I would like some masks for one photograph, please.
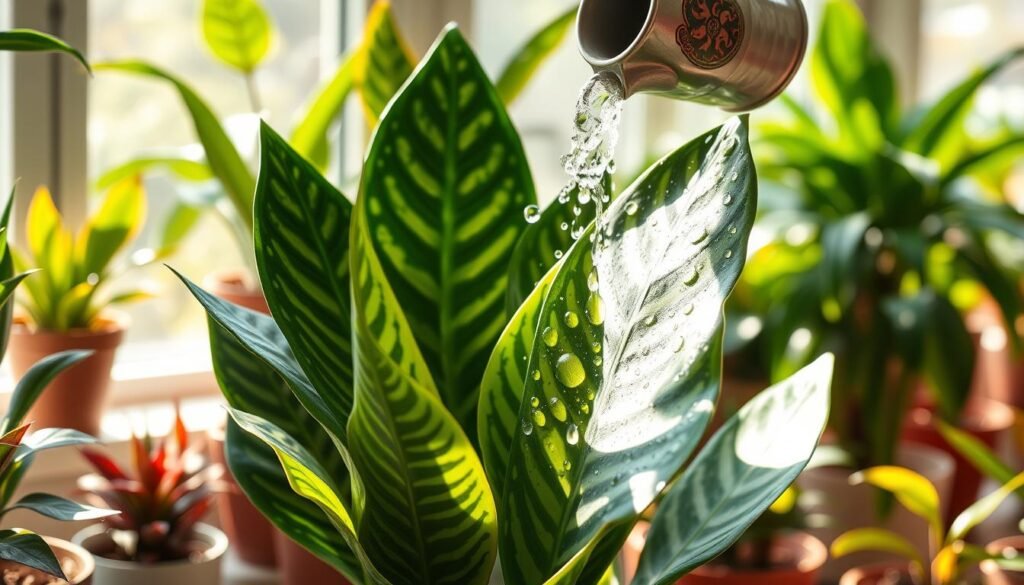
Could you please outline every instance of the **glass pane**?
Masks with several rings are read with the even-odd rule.
[[[222,120],[243,154],[255,169],[257,124],[244,77],[215,59],[203,44],[199,19],[201,0],[90,0],[90,56],[95,60],[141,59],[153,63],[183,79],[205,99]],[[90,85],[88,130],[90,154],[90,176],[93,180],[112,167],[141,156],[181,153],[182,147],[191,157],[203,157],[190,120],[177,94],[167,84],[113,72],[98,72]],[[287,130],[307,98],[319,84],[321,65],[321,0],[265,0],[277,31],[270,55],[254,77],[266,119],[277,128]],[[205,343],[182,343],[186,340],[206,340],[205,314],[164,266],[148,268],[144,274],[160,293],[156,299],[129,308],[134,321],[121,362],[157,351],[152,345],[162,343],[160,351],[188,351],[198,359],[206,359]],[[207,214],[170,264],[196,280],[218,269],[234,268],[243,264],[240,250],[225,223],[213,214]],[[196,191],[158,172],[146,178],[150,211],[146,227],[136,247],[152,246],[180,195]]]

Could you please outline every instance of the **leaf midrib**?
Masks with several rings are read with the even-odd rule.
[[[458,367],[454,345],[455,338],[452,290],[453,261],[455,250],[455,199],[457,195],[458,120],[459,109],[458,92],[459,82],[456,51],[449,51],[449,70],[447,74],[449,106],[447,112],[446,142],[452,154],[445,157],[441,216],[442,230],[441,242],[440,309],[441,359],[444,382],[442,387],[446,402],[450,408],[454,408],[459,393],[456,384],[458,380]]]

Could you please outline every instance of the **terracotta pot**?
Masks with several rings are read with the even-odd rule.
[[[93,582],[92,578],[95,567],[93,556],[83,548],[64,540],[48,537],[43,537],[56,556],[68,580],[60,582],[72,585],[91,585]],[[18,570],[23,576],[35,578],[35,583],[44,584],[50,581],[53,577],[40,571],[33,570],[7,561],[0,561],[0,581],[7,570]]]
[[[274,527],[256,508],[248,499],[236,483],[227,466],[224,451],[224,428],[218,428],[207,431],[207,444],[211,462],[223,465],[226,472],[222,479],[230,489],[220,491],[217,496],[217,509],[222,528],[227,535],[232,549],[243,562],[258,566],[267,567],[276,567],[274,544]]]
[[[952,457],[955,463],[954,484],[950,499],[945,511],[945,520],[950,522],[977,500],[983,479],[982,473],[945,440],[936,428],[933,412],[926,408],[915,408],[911,412],[904,427],[903,438],[906,441],[930,446],[943,451]],[[1009,407],[993,400],[975,400],[968,408],[958,428],[968,433],[992,449],[996,448],[1000,438],[1013,427],[1015,420],[1015,412]]]
[[[75,330],[65,333],[35,330],[19,317],[12,326],[9,352],[13,376],[19,380],[30,367],[49,355],[70,350],[94,350],[93,355],[56,377],[42,394],[28,415],[27,420],[33,421],[34,428],[71,428],[96,436],[98,435],[116,352],[123,339],[129,321],[126,315],[112,311],[106,313],[93,330]]]
[[[275,531],[275,551],[282,585],[306,585],[310,584],[325,585],[352,585],[337,570],[322,561],[280,532]]]
[[[981,566],[981,570],[985,577],[985,585],[1024,585],[1024,572],[1004,570],[992,561],[984,561]],[[999,554],[1008,549],[1016,550],[1020,555],[1024,555],[1024,536],[1014,536],[995,541],[987,547],[988,553]]]
[[[109,559],[93,554],[96,566],[92,585],[220,585],[221,562],[228,545],[228,540],[224,533],[215,527],[205,524],[196,524],[193,536],[203,551],[201,558],[153,564],[143,564]],[[95,550],[100,542],[107,539],[105,525],[97,524],[86,528],[76,534],[72,540],[87,550]]]
[[[904,565],[877,565],[853,568],[844,574],[839,582],[839,585],[913,585],[908,568]]]
[[[797,482],[804,494],[808,515],[823,519],[826,525],[806,531],[829,546],[839,535],[852,529],[879,526],[893,531],[909,540],[918,550],[927,551],[929,546],[928,524],[894,502],[890,516],[880,521],[876,514],[879,491],[869,486],[861,485],[853,486],[848,482],[852,470],[832,467],[812,469],[803,473]],[[918,444],[903,444],[897,456],[897,464],[918,472],[935,484],[943,504],[948,504],[953,485],[954,463],[951,457],[940,450]],[[856,567],[863,567],[892,561],[894,557],[879,553],[858,553],[839,559],[828,559],[821,571],[823,582],[836,582],[846,572]]]
[[[975,396],[986,397],[1024,410],[1024,360],[1015,358],[998,304],[990,296],[969,313],[966,320],[967,326],[974,339],[977,355],[975,374],[972,391]]]
[[[678,585],[747,585],[754,583],[761,585],[816,585],[818,578],[818,572],[828,557],[827,549],[821,541],[807,533],[793,533],[781,537],[773,544],[772,559],[777,567],[769,570],[735,570],[727,566],[712,563],[698,568],[678,581]],[[631,533],[623,548],[622,557],[623,574],[626,583],[632,583],[650,524],[640,521]]]
[[[228,301],[243,307],[266,314],[270,313],[266,300],[256,281],[243,269],[225,269],[213,273],[204,278],[203,285],[210,293]]]

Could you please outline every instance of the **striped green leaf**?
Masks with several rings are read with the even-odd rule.
[[[229,411],[237,426],[262,441],[273,450],[278,459],[290,486],[294,493],[315,504],[327,516],[345,544],[355,552],[366,583],[386,585],[388,581],[384,579],[374,567],[358,540],[354,518],[349,505],[342,501],[339,486],[328,471],[320,465],[315,457],[283,430],[262,418],[233,409]]]
[[[204,40],[214,56],[226,64],[245,74],[251,74],[265,58],[270,49],[272,26],[266,12],[257,0],[204,0],[202,16],[202,28]]]
[[[490,352],[507,321],[504,303],[509,262],[515,244],[524,227],[523,208],[536,200],[521,143],[498,97],[466,41],[454,26],[445,32],[381,122],[367,158],[360,191],[367,211],[367,229],[385,272],[441,392],[442,400],[469,433],[475,434],[478,388]]]
[[[530,80],[540,68],[555,52],[563,43],[576,20],[577,6],[573,7],[559,15],[536,34],[528,40],[526,44],[518,50],[497,79],[496,88],[503,101],[510,105],[522,92]]]
[[[557,271],[552,268],[512,318],[494,349],[482,380],[478,416],[478,434],[481,454],[496,500],[501,502],[501,495],[504,488],[510,448],[513,438],[520,428],[519,414],[528,359],[532,352],[542,303]]]
[[[24,530],[17,529],[13,530],[0,530],[0,560],[7,561],[32,568],[57,577],[64,581],[65,577],[59,562],[49,545],[38,535]]]
[[[99,71],[114,71],[136,75],[167,82],[176,89],[190,114],[198,137],[204,148],[209,166],[223,186],[244,225],[251,229],[253,196],[256,181],[214,113],[202,98],[186,84],[169,73],[147,63],[139,61],[120,61],[100,64],[95,67]]]
[[[650,505],[688,459],[708,424],[718,395],[721,370],[722,306],[740,274],[756,205],[756,180],[747,140],[747,121],[739,118],[685,146],[658,163],[612,204],[601,223],[596,251],[587,231],[569,252],[545,298],[528,368],[519,419],[522,428],[514,436],[500,509],[501,524],[501,558],[517,560],[502,566],[509,585],[542,583],[588,546],[594,546],[581,582],[594,582],[604,573],[640,513]]]
[[[333,414],[346,422],[352,407],[351,309],[348,249],[351,203],[264,122],[261,126],[261,169],[255,197],[255,249],[260,278],[268,304],[296,359]]]
[[[497,534],[495,507],[481,463],[466,435],[441,401],[371,243],[366,222],[367,198],[358,200],[352,228],[353,313],[355,317],[355,406],[349,423],[349,448],[364,483],[365,501],[358,538],[382,573],[395,585],[442,583],[462,584],[487,583],[495,559]]]
[[[14,29],[0,32],[0,51],[37,52],[60,52],[71,56],[80,63],[87,71],[91,72],[90,65],[82,54],[76,49],[59,38],[32,29]]]
[[[788,488],[810,460],[828,419],[830,390],[834,361],[833,356],[827,354],[789,379],[763,392],[746,405],[719,430],[670,490],[658,507],[637,571],[635,585],[670,584],[691,570],[715,558],[736,541]]]
[[[397,28],[389,2],[382,0],[375,3],[364,26],[363,41],[359,53],[359,61],[356,70],[356,80],[366,115],[371,127],[376,126],[385,108],[413,72],[415,60]]]
[[[300,122],[293,131],[290,142],[294,149],[321,169],[327,168],[329,151],[328,132],[331,126],[342,110],[345,103],[355,86],[356,67],[360,64],[358,51],[353,51],[343,56],[333,76],[316,95],[308,107]]]
[[[11,292],[7,292],[6,300],[0,306],[0,362],[4,358],[10,337],[10,333],[15,303],[7,302],[17,285],[12,279],[17,278],[15,274],[15,260],[8,242],[9,232],[9,223],[16,192],[13,187],[0,215],[0,280],[4,283],[4,289],[9,288]]]

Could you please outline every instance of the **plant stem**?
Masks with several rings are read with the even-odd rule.
[[[251,106],[254,113],[258,115],[262,112],[263,109],[254,73],[250,72],[245,75],[246,84]]]

